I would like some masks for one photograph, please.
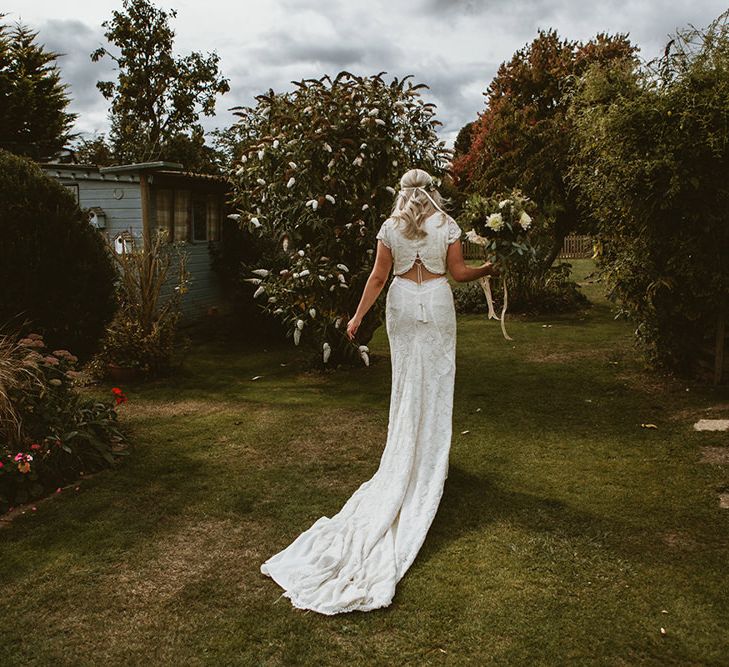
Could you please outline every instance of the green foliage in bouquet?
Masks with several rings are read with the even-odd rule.
[[[253,285],[262,308],[279,318],[287,334],[297,345],[304,340],[325,363],[368,361],[366,344],[384,317],[384,303],[378,302],[365,317],[358,333],[358,344],[353,344],[346,335],[346,322],[354,312],[373,264],[377,230],[390,212],[400,175],[410,167],[422,167],[437,177],[444,173],[449,152],[437,137],[434,105],[421,100],[419,90],[428,86],[411,84],[407,77],[387,83],[380,75],[361,77],[342,71],[332,80],[329,76],[297,82],[293,93],[258,95],[255,108],[238,108],[239,158],[231,175],[240,224],[272,244],[266,261],[247,264],[245,278]]]
[[[127,400],[121,389],[115,388],[113,400],[102,401],[84,396],[75,386],[81,376],[76,367],[78,358],[65,349],[48,351],[42,337],[35,332],[24,338],[13,335],[0,335],[0,513],[12,506],[46,494],[75,479],[81,474],[114,465],[125,450],[125,439],[117,424],[116,407]]]
[[[93,369],[97,375],[103,375],[110,364],[126,368],[138,369],[143,374],[153,375],[168,372],[173,365],[179,341],[178,325],[181,314],[180,305],[190,279],[186,266],[186,255],[180,244],[167,244],[165,231],[160,229],[148,248],[134,249],[116,256],[120,278],[117,288],[118,307],[116,315],[108,327],[99,353],[94,360]]]

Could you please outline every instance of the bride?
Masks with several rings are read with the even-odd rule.
[[[499,272],[490,262],[471,268],[464,263],[460,240],[461,228],[442,208],[444,203],[430,175],[422,169],[411,169],[401,177],[399,192],[390,216],[379,229],[376,259],[356,312],[347,325],[347,335],[353,340],[363,318],[384,288],[392,268],[394,275],[386,294],[386,328],[391,351],[392,382],[387,439],[378,469],[372,478],[362,484],[334,517],[323,516],[285,548],[268,559],[259,569],[281,586],[294,607],[330,615],[358,610],[367,611],[391,605],[397,584],[413,562],[422,545],[439,506],[447,474],[452,431],[452,410],[455,374],[456,320],[453,297],[446,269],[457,282],[466,282]]]

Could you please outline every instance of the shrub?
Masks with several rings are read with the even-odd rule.
[[[367,343],[384,318],[384,303],[378,300],[362,322],[354,345],[345,334],[346,322],[355,311],[373,263],[376,231],[390,212],[400,175],[410,167],[422,167],[438,177],[444,172],[448,152],[437,138],[433,104],[424,104],[418,91],[423,85],[412,85],[407,78],[386,83],[380,76],[359,77],[343,71],[333,79],[299,81],[292,93],[258,95],[256,108],[242,108],[238,113],[239,143],[235,171],[231,176],[240,223],[252,233],[272,242],[271,250],[247,265],[244,279],[257,285],[254,293],[264,309],[279,318],[288,337],[310,346],[320,360],[324,349],[331,349],[330,363],[360,361],[358,344]]]
[[[166,231],[160,230],[148,248],[135,249],[115,256],[118,263],[120,279],[117,291],[118,307],[115,317],[108,327],[100,351],[96,356],[92,368],[97,374],[104,375],[109,365],[137,369],[146,375],[157,375],[169,371],[173,365],[178,341],[178,325],[181,314],[180,301],[187,288],[189,277],[186,267],[186,254],[180,251],[180,244],[170,244],[166,242]]]
[[[657,366],[689,376],[706,377],[713,371],[714,381],[720,381],[729,288],[729,222],[726,210],[729,199],[729,10],[704,30],[679,30],[660,59],[637,69],[631,61],[609,67],[593,67],[582,80],[573,110],[576,132],[574,149],[576,157],[571,177],[599,225],[598,257],[601,274],[610,288],[609,297],[620,304],[619,312],[636,322],[636,336],[648,359]]]
[[[40,335],[33,332],[24,338],[7,335],[0,336],[0,476],[0,511],[48,493],[83,473],[114,465],[122,452],[120,448],[125,439],[117,425],[116,406],[126,400],[122,391],[116,387],[114,400],[100,401],[84,397],[74,385],[80,375],[76,369],[77,357],[66,350],[49,351]]]
[[[14,322],[26,332],[32,330],[40,332],[52,347],[69,347],[85,357],[95,349],[106,325],[114,313],[114,288],[115,272],[108,245],[95,229],[91,227],[69,191],[30,161],[0,150],[0,294],[0,323]]]

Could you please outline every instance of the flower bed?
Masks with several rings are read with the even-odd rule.
[[[77,384],[81,375],[76,368],[77,358],[67,350],[48,351],[40,334],[30,334],[27,338],[0,337],[0,514],[15,506],[51,493],[85,473],[113,466],[126,451],[125,439],[118,427],[116,408],[128,400],[121,389],[114,388],[111,400],[102,401],[84,396],[78,389]]]

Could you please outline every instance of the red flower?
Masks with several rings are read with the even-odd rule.
[[[115,396],[115,401],[116,405],[127,402],[128,399],[121,389],[117,387],[111,388]]]
[[[41,449],[41,446],[39,444],[35,443],[31,445],[31,449],[33,450],[37,450]]]

